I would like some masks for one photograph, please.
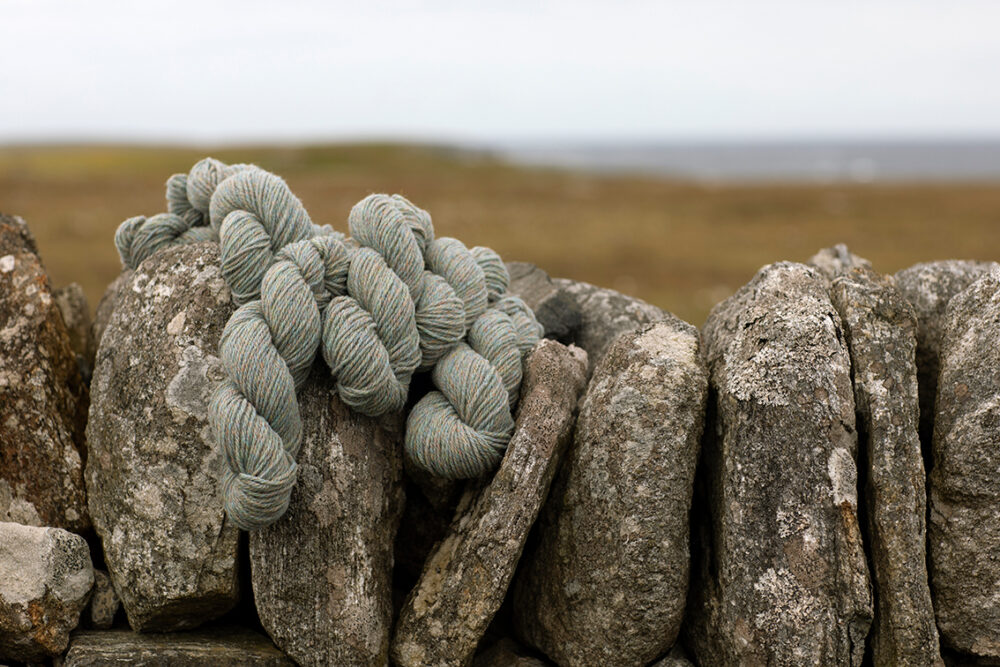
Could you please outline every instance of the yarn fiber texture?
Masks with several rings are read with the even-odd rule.
[[[455,238],[435,238],[430,215],[399,195],[370,195],[353,207],[347,220],[351,238],[313,222],[282,179],[253,165],[226,165],[209,157],[166,182],[168,213],[125,220],[114,237],[123,264],[132,268],[165,246],[211,240],[219,241],[223,275],[238,307],[224,329],[219,348],[226,376],[213,394],[208,418],[227,465],[221,481],[226,513],[243,530],[267,526],[285,513],[296,478],[295,458],[304,432],[296,395],[320,350],[332,374],[342,402],[365,415],[378,416],[400,411],[406,403],[413,373],[429,370],[436,389],[420,399],[409,415],[405,438],[406,454],[416,464],[437,475],[450,478],[476,477],[496,467],[514,430],[512,410],[520,388],[523,358],[543,333],[531,310],[518,297],[505,294],[510,280],[501,258],[489,248],[468,248]]]

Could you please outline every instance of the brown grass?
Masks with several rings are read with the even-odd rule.
[[[1000,186],[987,184],[822,186],[818,185],[710,186],[628,176],[617,177],[514,167],[488,157],[429,147],[381,145],[344,145],[301,148],[194,149],[119,147],[33,147],[0,149],[0,211],[21,215],[30,223],[55,286],[75,281],[83,286],[93,306],[120,268],[111,235],[125,217],[163,211],[163,183],[170,174],[186,170],[207,153],[229,162],[254,162],[283,176],[317,221],[345,231],[349,207],[370,192],[400,192],[431,212],[438,235],[458,236],[469,245],[492,245],[506,259],[532,261],[554,275],[584,280],[633,294],[659,305],[698,325],[712,306],[748,280],[761,265],[784,259],[803,261],[820,248],[842,241],[887,273],[917,262],[945,258],[1000,259]]]

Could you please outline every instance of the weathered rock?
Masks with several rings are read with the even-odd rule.
[[[224,463],[212,440],[206,412],[213,383],[224,377],[220,361],[215,355],[220,335],[232,311],[230,296],[219,267],[218,245],[196,244],[175,247],[153,256],[139,266],[124,285],[100,345],[92,385],[92,402],[87,434],[90,451],[86,472],[90,508],[96,530],[102,539],[106,563],[131,625],[136,631],[190,628],[225,613],[238,599],[237,529],[226,521],[218,482]]]
[[[122,288],[130,284],[133,271],[129,269],[124,269],[115,280],[110,283],[98,303],[91,327],[91,340],[94,347],[91,357],[96,360],[96,352],[119,298]]]
[[[83,470],[86,453],[84,431],[88,402],[87,390],[70,343],[70,337],[38,255],[33,237],[23,219],[0,215],[0,521],[12,521],[28,525],[61,527],[78,533],[87,530],[90,524],[84,488]]]
[[[137,667],[158,667],[166,665],[173,667],[292,667],[294,663],[279,651],[265,635],[236,627],[224,627],[191,632],[168,634],[138,634],[126,630],[106,631],[85,631],[74,634],[63,667],[104,667],[108,665],[127,665]]]
[[[895,274],[898,288],[914,308],[917,320],[917,345],[916,358],[920,404],[920,434],[926,456],[929,452],[933,431],[934,405],[939,369],[939,354],[943,336],[946,309],[951,298],[993,269],[1000,268],[1000,264],[993,262],[982,262],[949,260],[914,265]]]
[[[929,478],[930,500],[929,550],[933,600],[942,642],[959,651],[1000,662],[1000,520],[1000,376],[1000,270],[987,274],[951,300],[944,320],[933,442],[933,466]]]
[[[298,458],[298,478],[287,512],[273,525],[250,534],[250,553],[256,606],[265,630],[281,649],[301,665],[375,665],[387,663],[392,615],[391,590],[394,540],[403,504],[401,422],[398,418],[377,421],[349,410],[337,397],[328,369],[317,370],[299,396],[305,432]]]
[[[470,486],[463,495],[448,533],[429,558],[419,581],[406,599],[398,619],[392,644],[392,659],[402,667],[421,665],[468,665],[484,632],[503,601],[529,531],[543,503],[573,427],[578,398],[585,385],[586,354],[577,348],[566,348],[556,342],[543,339],[528,356],[514,434],[499,468],[492,478]]]
[[[808,264],[814,267],[830,281],[840,276],[848,274],[852,269],[859,268],[872,269],[871,263],[866,259],[852,253],[845,244],[838,244],[833,247],[822,249],[809,260]]]
[[[684,649],[679,645],[675,645],[666,656],[651,665],[651,667],[693,667],[693,665]]]
[[[108,574],[101,570],[94,570],[95,580],[91,598],[86,610],[85,617],[88,626],[95,629],[105,630],[111,628],[121,603],[114,589]]]
[[[869,579],[857,516],[857,443],[850,366],[840,319],[828,297],[826,281],[817,271],[800,264],[780,263],[763,268],[750,283],[713,309],[703,330],[712,390],[702,461],[704,476],[696,504],[697,530],[694,580],[685,634],[699,664],[858,665],[862,660],[872,615]]]
[[[697,328],[672,317],[618,337],[595,369],[576,426],[574,439],[538,522],[536,550],[526,556],[515,587],[515,624],[520,638],[563,666],[606,665],[645,665],[668,650],[677,637],[685,606],[689,571],[689,512],[707,394],[707,372],[702,359]]]
[[[535,265],[524,262],[510,262],[506,264],[510,277],[509,291],[521,297],[534,312],[537,320],[542,324],[546,336],[567,344],[572,343],[582,324],[582,316],[579,305],[576,300],[554,283],[547,273]]]
[[[667,314],[657,307],[640,300],[609,289],[566,279],[552,279],[542,270],[530,263],[512,262],[506,265],[511,276],[510,291],[524,299],[545,329],[545,335],[567,344],[573,343],[588,353],[590,372],[594,369],[614,339],[624,331],[632,331],[643,325],[663,320]]]
[[[867,525],[875,591],[875,614],[870,641],[875,665],[930,665],[942,663],[927,574],[925,517],[926,511],[925,473],[918,434],[919,415],[915,359],[916,321],[911,307],[890,279],[882,278],[868,267],[847,272],[832,282],[831,298],[842,319],[854,370],[854,392],[860,438],[862,476],[864,480],[862,508]]]
[[[70,631],[76,627],[93,585],[94,576],[87,543],[82,537],[61,529],[25,526],[20,524],[4,522],[0,524],[0,659],[32,661],[59,654],[66,648]]]
[[[92,339],[93,333],[89,306],[82,287],[76,282],[54,290],[53,296],[62,316],[69,334],[71,348],[77,357],[78,363],[85,378],[89,379],[93,367],[94,355],[96,348]]]
[[[512,638],[505,638],[495,643],[489,648],[476,656],[473,665],[477,667],[546,667],[550,664],[530,654]]]

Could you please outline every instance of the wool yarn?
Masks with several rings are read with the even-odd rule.
[[[510,279],[500,257],[488,248],[468,248],[457,239],[435,238],[430,215],[401,196],[371,195],[354,206],[348,218],[350,240],[326,226],[316,226],[282,179],[252,165],[226,165],[210,158],[198,162],[188,174],[173,175],[167,182],[168,213],[125,220],[114,238],[124,265],[134,267],[164,246],[218,239],[224,276],[239,307],[227,324],[218,348],[227,376],[213,395],[209,418],[227,464],[222,483],[227,514],[241,528],[254,529],[271,523],[285,512],[296,477],[295,457],[301,441],[302,427],[296,395],[320,349],[334,377],[340,398],[350,407],[373,417],[399,411],[406,404],[411,377],[416,371],[429,370],[436,388],[416,404],[407,422],[406,450],[413,462],[438,475],[453,478],[478,476],[496,466],[514,430],[512,411],[520,385],[523,357],[541,336],[541,328],[521,299],[505,294]]]

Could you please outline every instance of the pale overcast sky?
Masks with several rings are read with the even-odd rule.
[[[408,138],[481,142],[545,140],[629,141],[724,138],[949,137],[1000,136],[1000,1],[914,0],[618,2],[446,2],[194,1],[113,2],[109,0],[0,0],[0,142],[46,140],[272,141],[353,138]]]

